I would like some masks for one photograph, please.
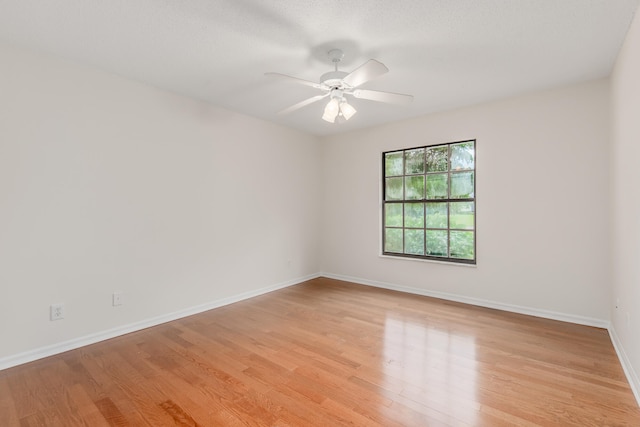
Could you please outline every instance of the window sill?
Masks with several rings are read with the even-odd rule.
[[[430,259],[426,259],[406,257],[388,255],[378,254],[379,258],[392,259],[396,260],[411,261],[416,262],[429,263],[460,267],[477,268],[477,264],[460,263],[447,261],[442,261]]]

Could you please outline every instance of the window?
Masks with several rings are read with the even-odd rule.
[[[393,151],[383,153],[383,255],[441,260],[460,263],[476,264],[475,179],[475,140],[465,141]]]

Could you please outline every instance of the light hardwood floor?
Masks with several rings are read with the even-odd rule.
[[[640,413],[606,330],[542,319],[320,278],[262,296],[0,372],[0,426],[342,426],[640,426]]]

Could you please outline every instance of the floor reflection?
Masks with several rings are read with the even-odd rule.
[[[385,322],[384,343],[384,364],[383,369],[387,390],[398,390],[397,386],[402,384],[400,404],[408,406],[421,406],[433,416],[447,422],[475,424],[479,408],[476,398],[476,371],[477,367],[475,338],[435,327],[421,320],[388,317]]]

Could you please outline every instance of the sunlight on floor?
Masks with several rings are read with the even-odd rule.
[[[480,408],[476,398],[476,350],[474,337],[450,333],[444,328],[439,329],[433,326],[418,322],[414,319],[388,318],[385,323],[384,348],[384,367],[386,390],[394,390],[394,385],[405,384],[399,392],[403,398],[402,403],[407,406],[421,406],[423,412],[427,412],[432,416],[443,421],[451,420],[451,413],[457,422],[474,424]]]

